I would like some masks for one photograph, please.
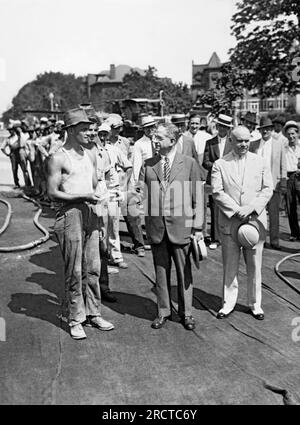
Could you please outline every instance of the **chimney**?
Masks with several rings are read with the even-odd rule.
[[[115,66],[114,64],[110,64],[110,78],[111,80],[115,80],[116,78],[116,71]]]

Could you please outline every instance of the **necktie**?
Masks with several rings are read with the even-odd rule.
[[[165,183],[168,183],[169,182],[170,174],[170,162],[168,157],[165,157],[164,160],[164,179]]]

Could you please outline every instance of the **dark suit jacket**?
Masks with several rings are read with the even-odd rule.
[[[207,181],[206,179],[207,184],[211,185],[211,173],[212,167],[214,162],[220,158],[220,154],[218,140],[218,135],[216,135],[216,136],[206,142],[204,154],[203,159],[203,166],[208,172],[207,177]],[[227,139],[224,150],[223,155],[223,156],[229,153],[232,149],[231,143],[230,142],[228,138]]]
[[[201,180],[206,181],[207,173],[205,169],[203,167],[199,162],[198,155],[196,150],[194,141],[191,137],[184,135],[182,135],[182,141],[183,141],[182,145],[182,149],[180,149],[178,144],[177,151],[178,152],[184,155],[194,158],[199,166],[200,170],[200,172]]]
[[[176,153],[171,169],[169,185],[164,187],[161,159],[160,154],[145,161],[145,167],[141,170],[140,179],[144,184],[144,196],[146,197],[145,216],[145,221],[147,237],[151,244],[156,244],[161,242],[166,231],[171,242],[175,244],[186,244],[190,242],[190,237],[193,229],[202,229],[204,216],[203,211],[203,183],[200,178],[200,170],[195,160],[182,154]]]

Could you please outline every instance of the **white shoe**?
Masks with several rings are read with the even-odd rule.
[[[90,318],[89,323],[91,325],[99,329],[104,331],[108,331],[114,329],[114,325],[111,323],[105,320],[100,316],[96,316],[92,318]]]
[[[85,331],[84,330],[81,324],[77,324],[73,326],[70,326],[70,334],[72,338],[77,340],[81,339],[85,339],[86,337]]]

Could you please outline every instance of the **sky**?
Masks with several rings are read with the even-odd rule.
[[[228,50],[235,45],[235,39],[230,33],[231,18],[236,10],[236,0],[0,0],[0,114],[10,107],[12,99],[23,85],[35,79],[38,74],[48,71],[70,73],[80,76],[109,69],[110,64],[124,64],[145,69],[150,65],[155,67],[160,77],[170,77],[175,82],[182,81],[190,85],[192,76],[192,61],[197,64],[208,62],[212,53],[216,51],[222,61],[228,60]]]

